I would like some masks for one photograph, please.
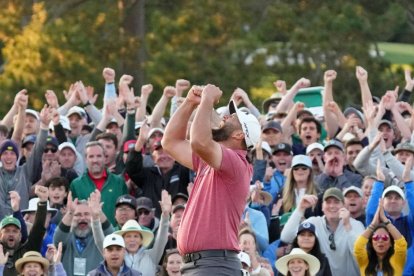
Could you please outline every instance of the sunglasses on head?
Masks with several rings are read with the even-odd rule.
[[[336,250],[336,246],[334,238],[334,233],[331,233],[329,236],[330,245],[330,249],[332,250]]]
[[[373,235],[372,239],[375,241],[380,241],[378,240],[387,241],[389,240],[389,235],[383,234],[385,235],[375,234],[377,235]]]
[[[44,153],[48,153],[50,150],[52,153],[56,153],[58,149],[56,148],[45,148],[44,151]]]
[[[297,166],[293,168],[294,171],[301,170],[308,170],[308,167],[304,166]]]

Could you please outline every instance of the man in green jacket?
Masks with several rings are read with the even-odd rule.
[[[97,141],[86,143],[86,150],[85,148],[87,169],[85,173],[81,176],[72,181],[70,188],[73,199],[78,198],[79,200],[88,199],[91,193],[98,189],[101,194],[101,201],[104,203],[102,208],[104,213],[113,226],[117,225],[114,214],[115,214],[115,203],[118,197],[128,193],[127,187],[122,177],[114,174],[105,168],[105,155],[103,146]]]

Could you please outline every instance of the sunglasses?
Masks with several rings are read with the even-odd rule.
[[[332,250],[336,250],[336,246],[334,238],[334,233],[331,233],[329,237],[330,245],[330,249]]]
[[[56,148],[45,148],[44,151],[44,153],[48,153],[50,150],[52,153],[56,153],[58,149]]]
[[[139,210],[138,212],[138,216],[141,216],[142,214],[147,215],[149,215],[150,211],[148,210]]]
[[[308,167],[302,166],[297,166],[292,169],[295,171],[300,170],[304,170],[303,171],[310,169]]]
[[[387,241],[389,240],[389,235],[383,234],[385,235],[375,234],[377,235],[373,235],[372,239],[375,241],[380,241],[378,240]]]

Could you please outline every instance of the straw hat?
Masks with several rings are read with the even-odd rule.
[[[311,275],[316,275],[320,268],[320,263],[318,259],[312,255],[306,253],[306,252],[299,248],[293,248],[289,255],[284,256],[276,261],[276,267],[278,271],[284,275],[287,275],[288,271],[288,264],[290,260],[295,259],[301,259],[305,261],[307,263],[309,267],[309,271]]]
[[[138,232],[141,234],[143,242],[143,246],[146,247],[150,245],[154,238],[154,233],[153,235],[152,231],[146,229],[140,226],[136,220],[128,220],[123,226],[121,230],[115,232],[115,234],[121,235],[122,236],[127,233],[130,232]]]
[[[43,258],[39,252],[33,251],[29,251],[25,253],[22,258],[18,259],[15,264],[16,269],[18,273],[21,273],[24,266],[27,263],[33,262],[41,264],[45,273],[48,271],[49,263],[49,261],[47,259]]]

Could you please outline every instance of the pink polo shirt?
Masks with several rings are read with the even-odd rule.
[[[239,251],[238,240],[237,236],[242,214],[245,206],[249,190],[249,185],[252,175],[252,167],[246,159],[246,151],[240,150],[231,150],[221,145],[223,155],[220,169],[216,170],[211,167],[207,164],[199,157],[193,154],[193,167],[196,172],[196,176],[193,189],[188,202],[178,231],[177,246],[181,254],[185,254],[204,250],[219,249],[223,249]]]

